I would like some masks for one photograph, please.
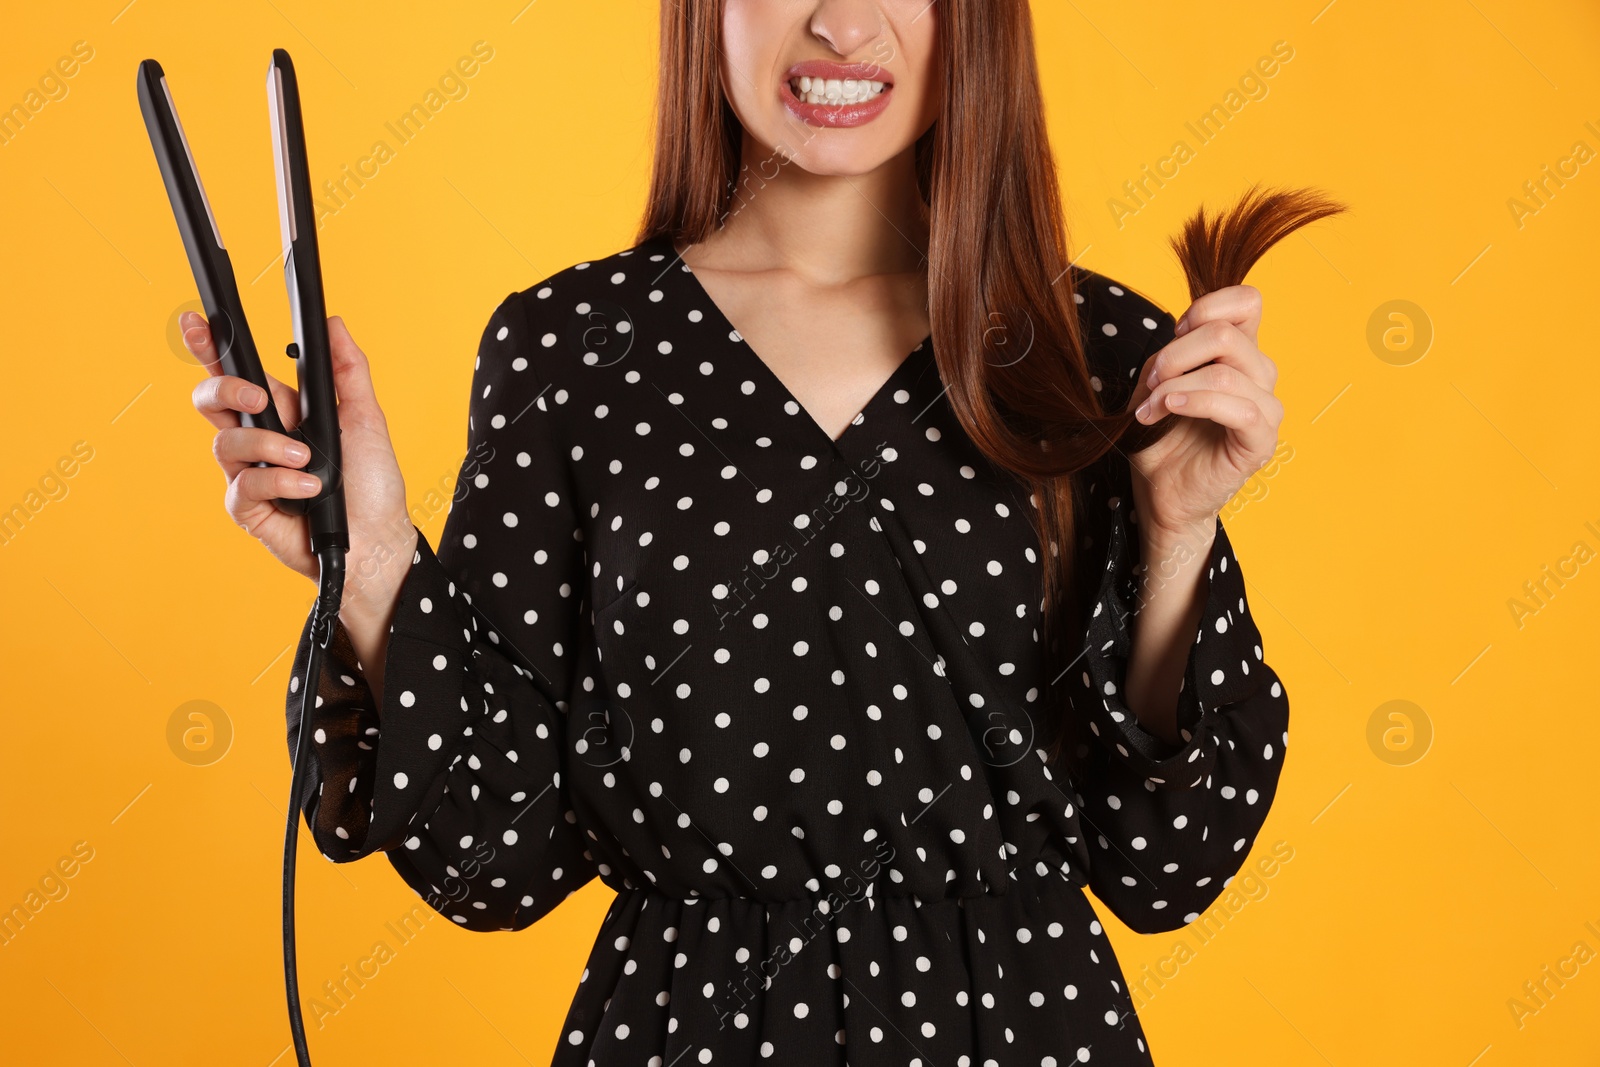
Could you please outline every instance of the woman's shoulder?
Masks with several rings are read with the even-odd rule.
[[[641,283],[662,275],[676,257],[670,242],[664,238],[653,238],[637,244],[602,251],[596,255],[570,264],[512,294],[510,298],[522,304],[527,313],[549,322],[551,318],[586,314],[578,309],[581,305],[593,305],[598,301],[621,303],[624,307],[644,293]]]
[[[1124,282],[1084,267],[1073,265],[1073,291],[1090,371],[1103,385],[1115,383],[1131,392],[1133,380],[1150,355],[1173,340],[1176,318],[1147,295]]]
[[[631,347],[636,325],[642,316],[649,316],[660,297],[653,289],[676,257],[669,239],[657,238],[624,247],[615,248],[567,265],[507,295],[496,315],[506,314],[523,324],[529,344],[540,353],[538,361],[545,374],[558,373],[570,361],[591,366],[608,364]]]

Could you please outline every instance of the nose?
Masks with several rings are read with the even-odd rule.
[[[883,36],[883,16],[877,0],[819,0],[810,21],[810,30],[814,36],[827,43],[837,55],[843,57],[854,56]]]

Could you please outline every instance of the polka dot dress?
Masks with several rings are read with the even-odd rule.
[[[784,1067],[1038,1067],[1152,1062],[1119,965],[1085,889],[1137,932],[1175,930],[1209,908],[1244,861],[1270,807],[1284,758],[1288,703],[1249,611],[1239,565],[1219,521],[1204,605],[1179,700],[1184,743],[1169,745],[1140,729],[1122,699],[1139,543],[1126,458],[1115,452],[1086,476],[1090,503],[1077,548],[1104,564],[1081,653],[1064,672],[1048,670],[1040,638],[1041,560],[1027,489],[976,451],[949,410],[929,340],[910,354],[836,441],[815,422],[732,327],[664,237],[563,271],[499,304],[483,334],[473,377],[467,449],[437,553],[420,539],[393,619],[378,710],[340,625],[318,693],[309,823],[324,856],[346,862],[380,850],[429,905],[471,931],[524,929],[596,877],[616,891],[561,1031],[553,1067],[780,1064]],[[1172,337],[1173,316],[1097,274],[1073,268],[1097,386],[1120,408],[1144,359]],[[1070,780],[1042,757],[1052,702],[1068,700],[1087,727],[1088,753]],[[287,702],[292,753],[310,637],[302,633]]]

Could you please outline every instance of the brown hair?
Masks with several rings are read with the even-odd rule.
[[[1128,412],[1105,412],[1092,385],[1075,302],[1060,194],[1045,123],[1027,0],[950,0],[939,7],[938,47],[946,80],[943,113],[914,146],[918,188],[929,209],[929,307],[935,358],[953,414],[981,453],[1031,488],[1044,564],[1042,599],[1045,647],[1054,650],[1059,633],[1082,633],[1079,590],[1086,577],[1059,559],[1060,547],[1073,545],[1076,474],[1115,448],[1137,452],[1169,431],[1176,415],[1145,427]],[[655,154],[648,205],[636,239],[698,243],[723,224],[740,186],[761,179],[741,173],[742,126],[720,90],[721,0],[662,0]],[[1305,223],[1343,209],[1310,189],[1256,195],[1253,187],[1234,210],[1208,222],[1202,208],[1174,241],[1193,296],[1242,282],[1245,272],[1272,244]],[[1072,725],[1064,713],[1050,727],[1046,754],[1057,759]],[[1005,350],[1011,336],[1028,335],[1028,359]]]

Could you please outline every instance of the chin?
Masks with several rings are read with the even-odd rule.
[[[879,136],[865,137],[858,131],[822,129],[804,126],[801,130],[790,129],[778,142],[792,165],[798,166],[808,173],[819,176],[862,176],[873,172],[913,143],[909,140],[901,144]]]
[[[886,161],[887,157],[876,154],[867,157],[860,153],[848,152],[844,153],[830,152],[820,154],[807,152],[795,158],[793,162],[808,173],[820,177],[862,177],[872,173]]]

